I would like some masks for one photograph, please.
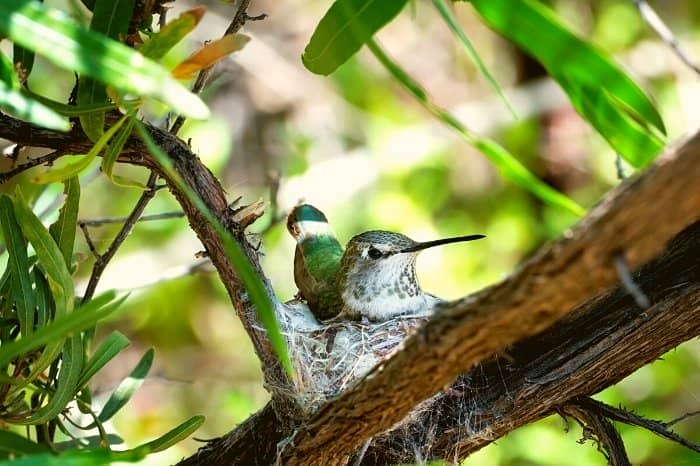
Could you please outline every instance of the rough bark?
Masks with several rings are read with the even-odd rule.
[[[571,396],[594,393],[699,332],[697,275],[664,288],[668,296],[643,288],[654,304],[642,313],[618,306],[620,322],[628,327],[617,329],[605,318],[580,321],[572,340],[578,342],[584,325],[591,326],[592,344],[587,359],[562,359],[551,341],[530,362],[531,373],[516,370],[526,362],[518,360],[512,346],[536,336],[563,318],[574,319],[584,303],[604,302],[599,296],[618,282],[613,259],[622,253],[632,271],[662,255],[670,239],[697,220],[700,213],[700,137],[696,136],[635,180],[628,181],[603,199],[576,228],[546,246],[503,282],[448,305],[405,343],[405,347],[336,399],[328,403],[289,437],[289,428],[301,421],[274,392],[272,406],[264,409],[218,445],[222,446],[215,457],[205,453],[189,464],[270,464],[279,439],[285,439],[280,458],[285,464],[343,464],[360,445],[399,422],[413,407],[452,382],[462,373],[496,364],[495,354],[509,354],[516,367],[508,379],[501,377],[494,390],[496,398],[484,401],[485,410],[497,408],[502,415],[491,422],[487,430],[471,436],[448,437],[455,424],[449,424],[433,452],[462,457],[523,424],[540,418],[567,400],[557,395],[568,382]],[[256,318],[242,285],[226,258],[220,239],[200,214],[175,187],[171,187],[224,282],[236,311],[248,330],[267,376],[279,383],[281,371],[264,335],[255,329]],[[152,127],[151,134],[172,159],[179,174],[197,191],[207,205],[230,230],[261,274],[255,252],[232,217],[219,183],[181,141]],[[22,144],[75,153],[85,152],[90,144],[76,129],[69,133],[47,132],[0,114],[0,136]],[[130,140],[121,160],[158,169],[139,140]],[[370,446],[363,460],[366,464],[381,464],[382,441],[392,441],[390,435]],[[565,365],[547,369],[547,350]],[[498,386],[512,379],[513,388],[498,396]],[[240,438],[252,441],[238,452],[232,446],[240,447]],[[697,247],[697,231],[687,247]],[[620,346],[629,339],[635,346]],[[561,321],[552,331],[560,332]],[[254,457],[256,462],[239,460]]]
[[[450,385],[458,375],[471,369],[519,341],[537,334],[571,312],[580,304],[612,287],[618,280],[614,264],[614,258],[622,253],[632,271],[661,254],[669,241],[679,232],[698,219],[700,212],[700,191],[696,182],[700,177],[700,137],[696,136],[685,145],[669,154],[638,178],[625,183],[605,197],[578,225],[559,239],[548,244],[503,282],[446,306],[405,342],[402,350],[372,370],[364,379],[324,406],[295,433],[282,453],[283,463],[291,465],[315,465],[344,464],[351,453],[369,438],[387,430],[402,419],[419,403],[428,398],[439,389]],[[661,345],[657,338],[645,344]]]

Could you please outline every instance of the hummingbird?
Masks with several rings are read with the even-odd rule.
[[[314,316],[321,321],[361,320],[384,321],[400,315],[417,313],[431,308],[443,300],[422,290],[418,281],[415,268],[416,258],[421,251],[433,247],[451,243],[471,241],[484,238],[484,235],[472,235],[446,238],[419,243],[400,233],[378,230],[368,231],[354,236],[343,250],[324,214],[314,207],[303,203],[290,212],[287,224],[288,229],[297,242],[295,253],[294,274],[296,284]]]
[[[402,234],[380,230],[372,230],[357,235],[350,240],[342,257],[336,280],[336,290],[340,297],[336,319],[347,319],[354,320],[366,318],[371,321],[385,321],[400,315],[417,313],[431,308],[444,300],[422,290],[417,278],[415,266],[418,254],[425,249],[450,243],[471,241],[484,238],[484,235],[472,235],[446,238],[423,242],[417,242]]]
[[[300,295],[308,304],[309,308],[317,319],[321,321],[334,317],[338,312],[336,303],[339,299],[335,286],[335,280],[343,253],[343,249],[325,215],[318,209],[308,204],[302,204],[295,207],[287,217],[287,229],[296,241],[294,264],[294,279]]]

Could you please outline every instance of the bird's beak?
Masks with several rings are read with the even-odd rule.
[[[485,238],[485,235],[466,235],[468,236],[463,236],[447,238],[424,242],[419,242],[414,245],[404,249],[398,252],[404,253],[408,253],[417,252],[432,247],[451,243],[471,241],[480,239]]]

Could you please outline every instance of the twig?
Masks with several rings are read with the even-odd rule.
[[[688,418],[695,416],[700,414],[700,410],[696,410],[698,411],[694,411],[687,413],[686,413],[672,420],[665,423],[663,424],[668,427],[669,427]]]
[[[639,307],[643,309],[648,309],[651,304],[649,299],[634,280],[630,272],[624,257],[620,252],[614,256],[614,263],[616,271],[625,290],[632,296]]]
[[[6,172],[0,173],[0,185],[8,181],[13,177],[33,167],[47,163],[51,163],[64,155],[64,153],[60,151],[54,151],[46,155],[31,159],[24,163]]]
[[[285,219],[288,213],[284,212],[280,212],[279,205],[280,176],[278,172],[270,172],[268,175],[268,179],[270,190],[270,221],[258,234],[262,236],[268,232],[277,224]]]
[[[595,410],[609,419],[627,424],[644,428],[657,435],[677,443],[695,452],[700,453],[700,444],[691,442],[672,431],[667,427],[678,420],[671,421],[668,423],[647,419],[634,413],[621,408],[616,408],[591,398],[576,398],[572,403],[589,410]]]
[[[85,220],[79,220],[78,223],[81,226],[97,227],[110,224],[127,222],[128,217],[106,217],[104,218]],[[142,222],[176,218],[180,218],[185,216],[184,212],[180,211],[170,212],[156,214],[144,215],[137,220],[137,222]]]
[[[248,20],[259,20],[264,19],[267,15],[249,16],[247,10],[252,0],[240,0],[235,14],[231,22],[223,34],[224,36],[233,34],[240,30]],[[201,70],[198,75],[191,91],[195,94],[199,94],[207,83],[212,70],[214,66],[210,66]],[[184,123],[185,119],[184,115],[179,115],[169,130],[173,134],[177,134]]]
[[[141,216],[147,205],[154,196],[157,190],[155,188],[158,176],[153,170],[150,174],[147,184],[148,189],[143,192],[121,229],[104,254],[99,255],[91,241],[86,226],[82,224],[80,225],[85,235],[88,242],[91,252],[95,255],[96,259],[83,299],[83,303],[89,301],[94,294],[98,282],[107,265],[131,231],[138,220]]]
[[[591,439],[597,443],[598,449],[606,458],[610,466],[632,466],[625,449],[624,444],[620,435],[611,422],[598,410],[596,406],[589,406],[577,403],[573,403],[564,407],[563,411],[578,422],[581,426],[583,430],[583,436],[579,441],[582,445],[586,440]]]
[[[700,75],[700,67],[694,63],[681,47],[678,40],[670,29],[645,0],[633,0],[639,11],[642,18],[676,54],[684,64],[685,64],[696,73]]]

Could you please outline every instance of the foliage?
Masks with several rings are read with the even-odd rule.
[[[0,459],[19,458],[12,464],[93,464],[140,460],[177,443],[202,425],[202,416],[181,413],[204,406],[213,414],[206,434],[218,435],[263,404],[257,365],[246,337],[232,319],[228,299],[219,285],[199,276],[156,285],[126,301],[111,291],[82,303],[72,290],[87,268],[82,257],[89,247],[75,242],[81,177],[101,156],[100,167],[109,182],[82,196],[81,213],[101,215],[121,212],[148,187],[137,178],[143,173],[120,166],[118,157],[130,137],[140,137],[171,180],[179,185],[227,243],[227,254],[243,278],[283,361],[286,353],[263,287],[238,246],[187,185],[172,174],[167,155],[155,145],[141,118],[148,117],[161,124],[157,102],[190,119],[182,130],[190,135],[207,125],[192,120],[209,115],[204,103],[176,79],[189,78],[246,44],[247,35],[227,35],[187,54],[181,46],[204,16],[203,6],[188,10],[158,28],[153,23],[158,11],[134,11],[134,0],[74,2],[63,11],[26,0],[0,1],[0,35],[13,42],[12,60],[0,51],[0,110],[37,125],[67,132],[75,124],[95,143],[87,153],[65,158],[54,167],[30,173],[29,179],[48,186],[22,185],[22,194],[0,197],[0,223],[8,266],[0,279],[0,417],[9,429],[0,431]],[[458,252],[443,257],[447,272],[430,273],[425,282],[455,295],[498,279],[538,244],[562,231],[614,181],[610,168],[615,151],[635,168],[644,169],[661,150],[666,127],[650,98],[609,56],[613,48],[603,41],[586,40],[550,8],[535,0],[450,2],[336,0],[318,23],[299,62],[311,72],[326,75],[348,107],[362,115],[360,123],[339,111],[335,116],[344,127],[331,147],[360,145],[375,153],[379,174],[362,171],[362,177],[376,176],[377,187],[333,204],[330,215],[342,239],[370,226],[426,235],[454,235],[476,231],[488,234],[490,243],[466,256]],[[567,95],[573,106],[613,150],[597,149],[589,185],[577,189],[539,176],[546,172],[538,152],[539,124],[531,119],[515,120],[496,140],[474,129],[440,102],[433,89],[395,49],[386,29],[410,15],[411,8],[430,8],[454,37],[457,62],[465,53],[508,111],[517,116],[518,108],[497,82],[503,80],[472,30],[464,27],[464,13],[475,12],[479,19],[542,64]],[[197,378],[207,366],[216,367],[215,380],[205,379],[207,395],[194,403],[188,394],[179,406],[161,396],[155,401],[170,418],[190,418],[173,429],[156,424],[163,436],[124,451],[113,448],[121,439],[108,433],[116,414],[129,413],[130,399],[146,378],[154,358],[152,343],[180,378]],[[256,133],[273,136],[281,160],[264,160],[266,147],[236,150],[237,159],[251,151],[256,166],[281,168],[284,176],[313,170],[321,137],[303,124],[277,123],[268,103],[252,110],[278,125]],[[543,436],[570,449],[571,439],[561,439],[559,420],[550,419],[503,440],[511,448],[480,452],[484,464],[565,461],[555,452],[531,451]],[[284,229],[273,223],[265,229],[266,269],[280,296],[291,297],[291,258],[282,254]],[[143,223],[123,249],[164,251],[178,240],[182,222]],[[91,384],[132,349],[140,356],[100,404],[93,404]],[[423,128],[413,129],[425,109],[470,147],[455,149],[443,142],[420,145]],[[62,183],[64,203],[56,221],[46,230],[32,189],[52,193]],[[640,384],[654,386],[647,410],[667,402],[658,390],[683,391],[682,376],[663,377],[646,374]],[[603,394],[609,403],[644,399],[624,383]],[[488,169],[464,160],[472,147],[484,155],[506,183],[494,182]],[[679,349],[675,369],[663,366],[658,371],[687,371],[694,361],[693,350]],[[44,91],[58,81],[76,96],[75,102]],[[186,352],[198,344],[210,364],[194,365]],[[401,158],[391,158],[388,141],[403,137]],[[398,87],[421,105],[416,111],[393,93]],[[70,72],[48,80],[47,60]],[[173,200],[159,197],[153,202],[159,210],[176,208]],[[122,430],[140,438],[154,433],[130,425]],[[615,1],[601,2],[600,15],[622,8]],[[104,321],[120,306],[127,309],[118,323]],[[240,185],[236,188],[247,196],[260,195],[261,188]],[[592,447],[578,462],[591,465],[598,458]],[[454,176],[475,173],[469,182],[454,183]],[[243,170],[237,177],[255,179],[255,170]],[[234,139],[242,148],[247,137],[237,134]],[[325,189],[330,198],[336,174]],[[369,50],[373,63],[357,51]],[[193,137],[193,147],[203,143],[204,138]]]

